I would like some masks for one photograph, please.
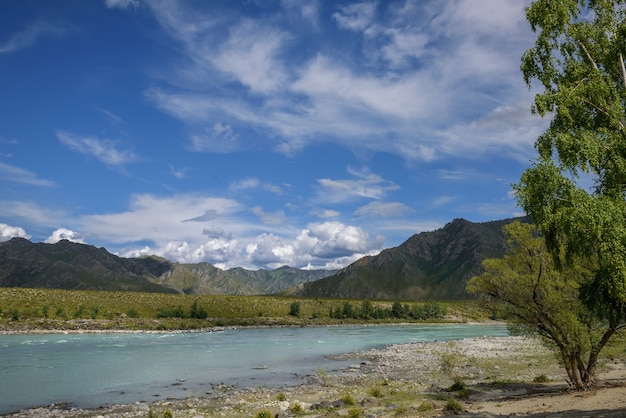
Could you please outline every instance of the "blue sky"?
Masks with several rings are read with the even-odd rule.
[[[529,112],[533,93],[524,85],[519,68],[521,54],[535,42],[524,16],[524,0],[462,0],[345,2],[321,1],[5,0],[0,5],[0,241],[19,235],[35,242],[54,242],[64,238],[101,247],[121,256],[157,255],[185,263],[207,261],[219,267],[274,268],[285,265],[303,268],[341,268],[360,258],[400,244],[416,233],[438,229],[456,217],[480,222],[522,215],[510,190],[534,156],[533,143],[547,123]]]

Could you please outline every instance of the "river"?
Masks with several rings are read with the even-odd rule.
[[[506,336],[508,332],[505,325],[491,324],[463,325],[403,325],[272,328],[241,328],[207,332],[173,333],[108,333],[0,335],[0,414],[61,402],[82,408],[95,408],[102,405],[157,400],[169,397],[180,398],[212,392],[214,385],[225,384],[242,388],[256,386],[279,387],[304,383],[307,376],[323,371],[331,374],[349,363],[331,360],[325,356],[357,351],[400,343],[457,339],[480,336]]]

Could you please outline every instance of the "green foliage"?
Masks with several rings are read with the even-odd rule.
[[[510,321],[517,324],[519,329],[538,334],[554,347],[564,365],[572,386],[578,389],[582,389],[594,383],[598,356],[600,352],[614,332],[610,324],[595,317],[593,312],[581,301],[581,291],[593,276],[593,271],[584,267],[590,264],[583,259],[576,259],[576,264],[562,264],[559,269],[546,247],[544,240],[530,224],[512,223],[504,228],[509,251],[503,259],[489,259],[484,261],[485,272],[480,276],[470,279],[467,288],[470,293],[480,294],[482,303],[495,309],[502,309],[503,303],[511,313]]]
[[[369,392],[368,392],[370,396],[372,396],[376,398],[380,398],[384,397],[383,390],[382,392],[381,388],[375,386],[375,387],[370,388]]]
[[[435,406],[433,402],[429,400],[424,400],[419,404],[417,408],[418,412],[429,412],[434,410]]]
[[[547,383],[551,382],[551,379],[546,374],[542,374],[537,376],[533,379],[533,382],[538,383]]]
[[[303,405],[298,402],[297,402],[290,406],[291,413],[298,414],[305,412],[304,411]]]
[[[292,316],[298,317],[300,314],[300,302],[296,301],[293,301],[290,306],[289,315]]]
[[[190,314],[189,316],[190,318],[199,319],[205,319],[209,316],[207,312],[204,308],[198,306],[198,301],[196,298],[193,303],[190,310]]]
[[[455,399],[451,397],[452,398],[449,398],[444,407],[445,411],[456,412],[460,412],[464,409],[462,405]]]
[[[352,406],[356,404],[355,399],[349,394],[345,394],[341,399],[346,406]]]
[[[260,412],[255,415],[255,418],[273,418],[273,414],[269,411],[265,410]]]
[[[17,308],[13,308],[10,313],[11,315],[11,320],[16,321],[18,321],[20,318],[19,311]]]
[[[348,415],[346,415],[350,418],[358,418],[362,416],[361,411],[359,408],[352,408],[348,410]]]
[[[602,322],[608,325],[603,334],[594,339],[601,348],[626,321],[626,203],[625,196],[626,172],[626,155],[624,144],[626,133],[626,71],[624,60],[626,53],[626,14],[623,1],[562,0],[558,1],[534,1],[527,10],[527,19],[537,34],[536,44],[522,56],[522,69],[525,81],[530,85],[537,79],[544,91],[536,95],[533,111],[543,116],[551,115],[550,127],[537,139],[535,146],[539,154],[532,167],[525,171],[515,188],[520,206],[535,220],[558,267],[583,258],[590,271],[588,280],[580,283],[578,298],[588,308],[587,322]],[[594,345],[591,351],[591,365],[599,350]],[[581,380],[576,376],[569,376],[574,380]],[[566,363],[576,360],[562,359]]]
[[[286,396],[285,392],[279,392],[277,396],[277,400],[280,402],[282,402],[286,400]]]

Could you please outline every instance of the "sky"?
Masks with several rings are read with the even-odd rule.
[[[534,142],[548,124],[529,110],[535,93],[522,81],[520,58],[536,39],[524,17],[525,0],[401,0],[397,1],[195,0],[5,0],[0,3],[0,242],[21,236],[35,242],[55,243],[62,239],[97,246],[126,258],[154,254],[181,263],[209,262],[220,268],[274,269],[284,265],[309,269],[339,269],[365,256],[399,245],[418,232],[437,230],[457,217],[477,223],[522,215],[511,189],[535,156]]]

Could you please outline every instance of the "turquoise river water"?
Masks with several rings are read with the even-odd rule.
[[[204,395],[215,384],[234,385],[241,388],[257,386],[280,387],[304,383],[307,375],[315,375],[320,369],[330,373],[350,363],[327,359],[329,355],[352,352],[394,344],[413,342],[457,339],[479,336],[506,336],[508,332],[505,325],[493,324],[464,325],[417,325],[278,328],[243,328],[206,332],[178,333],[106,333],[0,335],[0,415],[22,409],[63,402],[82,408],[94,408],[102,405],[164,399],[168,397],[183,398],[193,395]]]

